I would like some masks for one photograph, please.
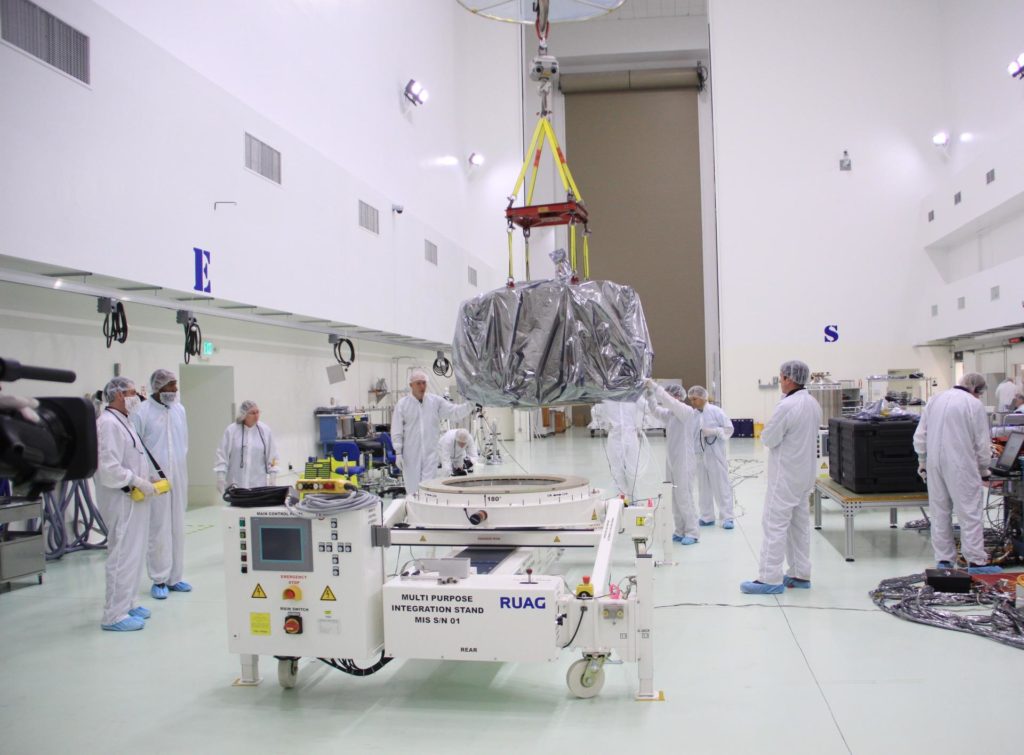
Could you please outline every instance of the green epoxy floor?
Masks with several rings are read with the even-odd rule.
[[[311,659],[302,661],[296,689],[279,688],[273,659],[262,659],[263,684],[254,688],[232,687],[239,664],[226,648],[220,511],[205,507],[188,512],[187,577],[196,591],[143,602],[154,611],[145,631],[127,634],[101,632],[98,626],[104,590],[103,552],[71,554],[48,568],[44,585],[20,581],[0,599],[5,654],[0,692],[0,750],[9,755],[76,752],[235,753],[395,752],[400,753],[602,752],[844,753],[985,751],[1005,747],[1020,716],[1024,653],[991,641],[904,622],[875,610],[866,593],[882,578],[918,572],[932,561],[928,535],[889,527],[887,510],[857,514],[856,563],[843,561],[843,519],[839,509],[826,502],[822,532],[812,531],[813,590],[758,597],[741,595],[738,583],[757,576],[764,455],[757,441],[736,439],[730,450],[744,476],[735,491],[743,512],[734,531],[705,528],[698,546],[675,546],[678,565],[656,571],[656,686],[666,692],[664,703],[635,703],[636,671],[634,664],[607,666],[605,687],[598,698],[578,701],[569,694],[563,678],[575,655],[566,650],[557,664],[396,661],[371,678],[351,678]],[[609,480],[603,440],[579,430],[508,449],[529,472],[575,473],[607,486]],[[663,493],[664,439],[651,437],[651,455],[640,494]],[[571,575],[587,572],[591,556],[572,552],[560,562]],[[631,544],[623,542],[612,574],[629,573]],[[485,471],[517,471],[508,455],[505,464]]]

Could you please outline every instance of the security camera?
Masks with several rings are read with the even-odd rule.
[[[400,204],[392,204],[392,210],[394,213],[401,214],[404,212],[404,206]]]

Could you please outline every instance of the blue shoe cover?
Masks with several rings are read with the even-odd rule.
[[[677,543],[681,541],[683,536],[673,534],[672,539],[673,543]]]
[[[726,519],[723,523],[723,529],[730,530],[734,528],[734,520],[730,519]]]
[[[954,565],[948,561],[938,561],[936,567],[936,568],[941,569],[953,569]]]
[[[967,571],[971,574],[995,574],[1002,573],[1002,568],[998,566],[989,564],[987,565],[976,565],[970,564]]]
[[[785,588],[783,584],[768,584],[755,581],[747,581],[740,584],[741,592],[748,594],[779,594],[783,593]]]
[[[784,586],[788,588],[796,588],[809,589],[811,586],[811,581],[788,576],[784,576]]]
[[[152,614],[150,610],[142,606],[137,606],[129,611],[129,615],[136,618],[145,620],[150,618]]]
[[[174,584],[168,585],[168,589],[171,591],[182,592],[192,592],[192,587],[188,582],[180,581]]]
[[[695,544],[699,542],[698,538],[688,536],[684,536],[679,538],[678,542],[682,545],[690,545]]]
[[[130,616],[113,624],[101,625],[102,630],[122,632],[142,630],[146,623],[141,619]]]
[[[708,521],[702,520],[704,519],[699,519],[699,526],[705,527],[712,526],[715,524],[715,520]]]
[[[163,600],[167,598],[169,593],[168,587],[164,584],[154,584],[151,588],[151,595],[154,599]]]

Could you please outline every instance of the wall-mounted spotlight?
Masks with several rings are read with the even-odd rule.
[[[962,143],[968,143],[974,141],[974,135],[969,132],[964,132],[959,135],[959,141]]]
[[[943,130],[933,135],[932,140],[933,145],[940,147],[944,147],[948,146],[950,139],[949,134]]]
[[[429,98],[429,93],[422,83],[410,78],[404,89],[404,94],[407,99],[415,105],[423,105]]]
[[[1015,78],[1024,79],[1024,53],[1021,53],[1015,60],[1011,61],[1007,68],[1007,71],[1010,76]]]
[[[476,152],[472,152],[468,158],[468,162],[473,166],[482,166],[485,161],[485,157],[481,154]]]

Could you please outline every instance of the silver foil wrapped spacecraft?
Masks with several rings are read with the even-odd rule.
[[[644,391],[644,380],[651,375],[653,353],[640,299],[631,287],[607,281],[590,281],[574,284],[564,280],[542,280],[484,293],[461,304],[452,348],[458,389],[467,399],[488,406],[532,407],[573,403],[594,403],[604,400],[634,400]]]

